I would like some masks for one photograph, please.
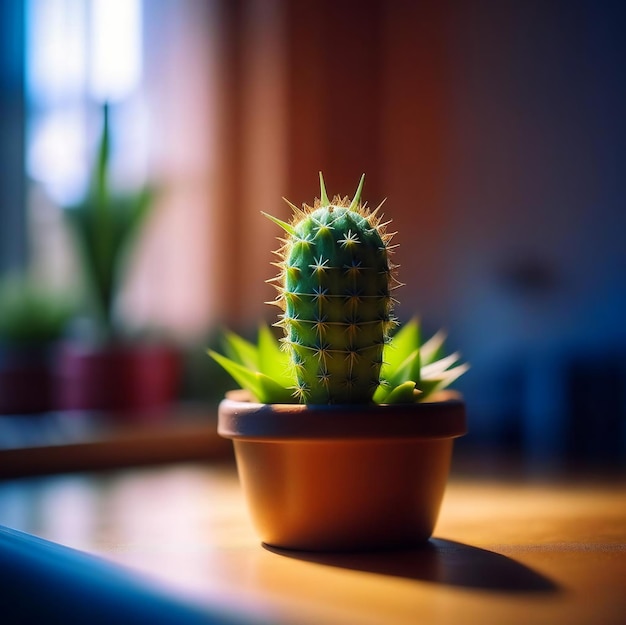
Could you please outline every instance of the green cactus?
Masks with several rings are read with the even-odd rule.
[[[435,401],[443,397],[442,391],[467,371],[469,365],[461,362],[458,351],[448,355],[444,349],[445,334],[441,331],[422,344],[419,320],[413,319],[396,331],[391,292],[398,285],[389,256],[394,246],[377,209],[371,211],[361,203],[363,176],[353,199],[336,197],[330,202],[320,173],[320,199],[301,209],[288,202],[295,212],[291,224],[266,214],[287,233],[278,254],[279,275],[271,280],[279,291],[274,302],[283,311],[277,324],[283,328],[282,348],[267,326],[261,326],[256,345],[229,331],[224,336],[225,356],[210,349],[209,354],[257,401],[264,403],[364,403],[391,404]]]
[[[289,351],[296,379],[296,395],[302,403],[369,403],[378,387],[384,346],[393,324],[391,291],[394,286],[393,267],[389,259],[391,234],[387,233],[377,210],[371,211],[360,201],[364,179],[363,175],[353,199],[335,197],[329,202],[320,172],[320,199],[311,207],[305,204],[302,209],[293,206],[295,213],[293,223],[289,224],[267,215],[288,233],[278,253],[280,273],[276,278],[279,294],[276,302],[283,311],[280,322],[285,332],[284,343]]]

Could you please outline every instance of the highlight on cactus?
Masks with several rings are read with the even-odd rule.
[[[394,316],[392,291],[401,285],[395,277],[395,267],[390,258],[395,246],[390,243],[395,233],[389,233],[380,211],[382,204],[372,211],[361,200],[365,175],[361,177],[354,198],[336,196],[329,200],[323,177],[320,171],[320,196],[311,207],[305,203],[301,209],[286,200],[295,213],[290,223],[263,213],[285,231],[277,253],[279,274],[271,280],[279,293],[273,303],[281,309],[277,325],[283,329],[284,337],[278,341],[267,326],[261,326],[256,345],[231,332],[225,334],[225,356],[210,350],[209,354],[261,403],[354,404],[376,403],[381,404],[427,401],[454,381],[467,370],[458,353],[444,355],[444,333],[440,332],[422,344],[419,322],[415,318],[401,328]]]

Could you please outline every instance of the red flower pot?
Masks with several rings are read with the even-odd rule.
[[[178,353],[169,346],[149,344],[115,344],[102,347],[92,347],[69,343],[62,346],[59,352],[57,366],[58,407],[63,410],[91,410],[118,413],[131,413],[139,416],[159,411],[171,404],[176,395],[180,374],[180,365]]]

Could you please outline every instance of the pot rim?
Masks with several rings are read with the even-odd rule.
[[[238,440],[269,442],[273,441],[302,440],[424,439],[455,438],[467,433],[465,403],[461,398],[448,398],[436,401],[411,404],[351,405],[262,404],[250,401],[245,391],[235,391],[227,394],[220,404],[218,412],[218,433],[223,437]]]

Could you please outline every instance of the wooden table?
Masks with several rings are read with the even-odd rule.
[[[248,619],[277,624],[394,624],[423,623],[538,624],[626,624],[626,493],[624,480],[544,480],[454,476],[450,481],[435,536],[425,548],[401,552],[358,554],[315,554],[282,552],[261,547],[251,528],[232,465],[191,465],[181,464],[139,469],[19,479],[0,483],[0,523],[128,566],[186,600],[224,607]]]

